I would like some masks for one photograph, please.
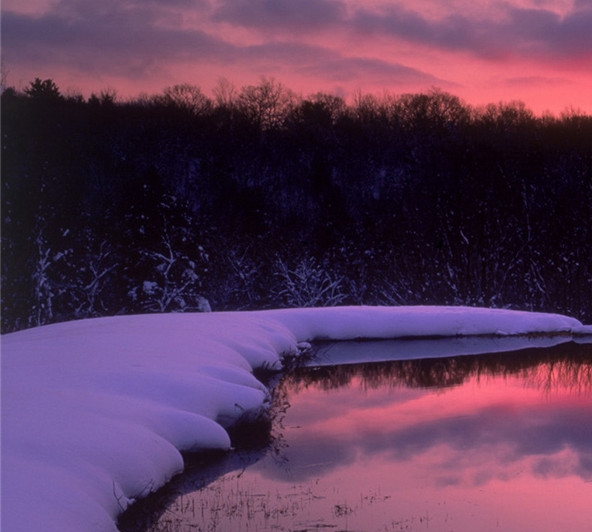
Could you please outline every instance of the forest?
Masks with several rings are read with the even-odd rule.
[[[576,111],[538,117],[520,101],[475,107],[440,89],[414,94],[357,94],[349,100],[325,92],[301,97],[274,79],[262,78],[259,84],[237,88],[223,79],[208,97],[195,85],[175,85],[156,95],[142,95],[123,101],[111,90],[84,97],[76,94],[64,95],[51,79],[35,79],[22,92],[8,86],[2,93],[2,200],[1,323],[3,333],[65,320],[130,313],[241,310],[300,306],[449,304],[558,312],[592,323],[592,116]]]

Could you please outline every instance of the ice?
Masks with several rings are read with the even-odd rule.
[[[536,334],[578,334],[584,342],[592,332],[575,319],[559,315],[460,307],[337,307],[246,312],[141,315],[94,319],[51,325],[2,336],[2,531],[92,532],[115,531],[117,516],[133,501],[155,490],[184,468],[180,451],[232,448],[226,429],[243,416],[256,414],[267,406],[269,392],[251,373],[257,368],[280,369],[282,356],[297,353],[315,339],[345,340],[359,338],[378,339],[446,337],[450,339],[480,336],[511,337]],[[441,354],[449,354],[449,346]]]

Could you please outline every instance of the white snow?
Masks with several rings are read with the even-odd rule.
[[[320,339],[451,337],[483,335],[512,336],[539,333],[592,335],[592,327],[561,315],[459,307],[337,307],[228,313],[168,314],[102,318],[51,325],[2,336],[2,531],[7,532],[104,532],[116,530],[116,518],[132,502],[161,486],[184,468],[181,452],[232,447],[225,428],[244,415],[255,414],[267,406],[268,390],[251,375],[254,368],[281,368],[281,355],[297,352],[299,343]]]

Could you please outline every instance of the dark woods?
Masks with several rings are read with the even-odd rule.
[[[344,304],[462,304],[560,312],[592,322],[592,117],[576,114],[536,117],[520,103],[492,105],[477,110],[439,89],[426,94],[375,97],[360,94],[350,103],[328,93],[300,98],[272,79],[239,90],[222,81],[209,99],[195,86],[174,86],[160,95],[121,102],[110,91],[89,97],[64,97],[51,80],[36,80],[22,93],[6,88],[2,96],[2,332],[69,319],[126,313],[218,310]]]

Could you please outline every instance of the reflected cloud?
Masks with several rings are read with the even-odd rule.
[[[509,471],[518,469],[539,477],[577,476],[587,481],[592,479],[592,427],[589,423],[592,407],[590,396],[592,389],[592,346],[568,344],[545,350],[531,350],[526,353],[432,360],[404,361],[387,364],[369,364],[302,370],[284,383],[288,396],[298,395],[295,415],[299,424],[316,434],[313,442],[308,431],[289,430],[290,447],[281,452],[295,479],[304,480],[327,470],[338,470],[363,456],[367,459],[382,459],[387,469],[389,463],[414,467],[428,460],[435,484],[442,486],[465,484],[480,486],[492,481],[511,478]],[[418,387],[427,382],[431,384],[422,392],[411,393],[407,386]],[[448,386],[452,378],[456,385],[442,390],[441,385]],[[433,380],[435,373],[443,378]],[[476,400],[476,389],[482,399]]]
[[[366,453],[385,452],[398,461],[409,460],[422,454],[432,452],[438,447],[443,445],[460,455],[467,453],[472,456],[480,456],[475,463],[488,464],[492,471],[517,462],[524,463],[533,475],[554,472],[555,476],[576,475],[585,480],[592,478],[592,470],[588,461],[592,455],[592,433],[586,422],[592,412],[589,404],[559,408],[549,407],[538,412],[532,409],[516,410],[516,405],[509,404],[476,411],[472,416],[455,419],[443,419],[420,425],[400,431],[395,429],[388,433],[365,434],[362,440],[356,442]],[[440,465],[442,470],[456,470],[458,466],[455,460],[448,460]],[[485,478],[501,477],[491,471],[484,477],[482,471],[476,481],[481,484]],[[565,460],[562,454],[567,449],[577,457],[576,461]],[[531,465],[530,458],[537,458]]]

